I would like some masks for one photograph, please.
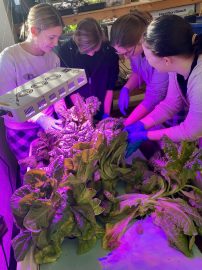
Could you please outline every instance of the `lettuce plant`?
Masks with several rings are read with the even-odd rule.
[[[187,256],[192,256],[192,249],[196,235],[202,235],[202,218],[201,214],[202,198],[202,190],[197,186],[196,181],[197,176],[201,173],[202,150],[198,149],[195,142],[183,142],[179,144],[175,144],[167,138],[164,138],[163,148],[164,150],[164,156],[160,158],[156,158],[152,163],[153,168],[152,172],[144,171],[140,176],[142,182],[138,181],[137,189],[140,193],[125,194],[117,197],[119,204],[115,210],[110,213],[109,221],[103,242],[104,248],[112,249],[118,246],[121,237],[127,228],[137,219],[143,218],[147,215],[152,215],[154,223],[161,227],[164,231],[170,244],[181,251]],[[122,217],[114,225],[114,220],[117,221],[118,217]]]

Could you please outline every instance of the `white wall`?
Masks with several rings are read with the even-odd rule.
[[[9,46],[14,44],[15,43],[12,30],[9,21],[6,11],[7,10],[8,12],[8,4],[9,6],[8,0],[0,0],[0,52],[5,48]]]

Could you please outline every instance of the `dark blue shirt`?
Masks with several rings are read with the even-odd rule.
[[[60,46],[58,50],[58,55],[61,60],[61,66],[73,68],[81,68],[85,70],[88,81],[88,83],[76,91],[81,94],[80,95],[86,98],[90,96],[96,96],[101,101],[101,105],[100,112],[103,113],[103,108],[105,96],[107,90],[114,90],[116,82],[118,78],[119,68],[119,59],[113,47],[110,46],[108,42],[103,43],[99,51],[92,56],[85,54],[80,53],[77,46],[72,38]],[[69,97],[66,98],[68,105],[71,105]]]

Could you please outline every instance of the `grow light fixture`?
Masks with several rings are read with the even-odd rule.
[[[84,69],[78,69],[66,68],[58,67],[37,77],[22,85],[8,92],[0,97],[0,114],[19,122],[23,122],[27,120],[46,108],[51,105],[73,92],[82,86],[87,83],[86,75]]]

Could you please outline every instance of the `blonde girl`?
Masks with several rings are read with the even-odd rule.
[[[23,31],[26,35],[26,39],[21,43],[16,44],[5,49],[0,53],[0,95],[1,95],[54,68],[60,65],[59,59],[52,49],[58,44],[58,40],[62,32],[63,27],[63,23],[61,18],[53,6],[46,4],[39,4],[32,7],[29,12]],[[58,111],[62,106],[65,107],[64,101],[62,101],[52,106],[51,106],[28,121],[21,123],[17,122],[5,117],[4,121],[6,128],[6,135],[10,148],[18,160],[26,157],[29,153],[30,144],[36,137],[37,132],[41,128],[45,130],[52,129],[60,129],[61,122],[53,117],[53,113]],[[22,169],[21,173],[23,174],[24,170]]]

